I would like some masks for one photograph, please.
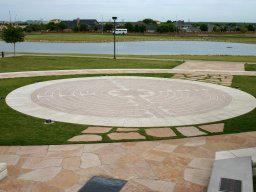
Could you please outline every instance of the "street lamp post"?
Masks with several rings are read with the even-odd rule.
[[[113,59],[116,59],[116,23],[117,17],[112,17],[112,18],[114,21],[114,55]]]

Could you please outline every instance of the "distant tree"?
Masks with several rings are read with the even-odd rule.
[[[255,31],[255,29],[253,25],[251,24],[250,23],[247,27],[248,31]]]
[[[240,25],[239,30],[241,33],[245,33],[249,30],[245,27],[247,26],[241,26]]]
[[[214,26],[213,29],[214,32],[221,32],[221,28],[217,26]]]
[[[106,23],[104,26],[104,31],[112,31],[113,29],[113,24],[109,23]]]
[[[134,32],[134,26],[130,23],[125,23],[124,26],[124,28],[126,28],[128,32]]]
[[[144,33],[146,31],[146,27],[144,25],[140,25],[138,29],[139,29],[139,32]]]
[[[80,30],[81,29],[77,26],[76,25],[73,29],[74,32],[79,32]]]
[[[53,22],[49,22],[46,26],[46,30],[47,29],[51,31],[56,31],[58,28],[58,24],[57,24]]]
[[[174,32],[175,32],[175,27],[173,23],[164,23],[162,24],[157,27],[157,31],[161,33]]]
[[[206,24],[201,24],[200,26],[200,30],[203,31],[208,31],[208,25]]]
[[[153,19],[148,18],[146,19],[145,20],[144,18],[143,23],[148,24],[156,24],[156,23]]]
[[[23,33],[22,29],[18,27],[15,27],[11,25],[8,25],[7,28],[3,29],[2,35],[1,35],[3,40],[7,43],[12,43],[14,46],[14,58],[16,53],[15,46],[18,41],[19,42],[23,42],[24,40],[25,35]]]
[[[81,24],[79,28],[81,32],[82,31],[83,32],[88,31],[88,26],[85,24]]]
[[[171,20],[167,20],[166,23],[170,24],[173,23]]]
[[[67,28],[67,25],[65,23],[61,22],[57,24],[57,27],[58,29],[63,31],[63,30]]]
[[[139,25],[137,23],[134,27],[134,32],[140,32],[139,27]]]

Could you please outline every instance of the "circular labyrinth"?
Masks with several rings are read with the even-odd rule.
[[[36,117],[57,121],[82,124],[107,126],[128,127],[145,127],[168,126],[175,126],[200,124],[218,121],[238,116],[246,113],[252,110],[256,107],[256,99],[252,96],[242,91],[222,86],[200,82],[172,79],[141,77],[117,77],[100,77],[67,79],[50,81],[32,84],[13,91],[7,96],[6,101],[9,106],[20,112]]]

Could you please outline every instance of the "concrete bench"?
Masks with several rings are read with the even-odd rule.
[[[222,151],[216,152],[215,156],[215,160],[227,159],[241,157],[248,157],[250,156],[252,160],[253,164],[253,175],[256,176],[256,147],[252,147],[254,148],[248,148],[233,150],[226,151]]]
[[[7,177],[7,164],[5,163],[0,163],[0,181],[6,177]]]
[[[214,165],[213,163],[213,168],[208,187],[208,191],[206,192],[219,192],[217,191],[233,192],[237,191],[238,192],[253,192],[253,183],[252,162],[251,157],[240,157],[238,158],[225,159],[219,160],[215,160]],[[232,190],[227,190],[230,189],[231,186]],[[236,190],[233,189],[235,188]]]

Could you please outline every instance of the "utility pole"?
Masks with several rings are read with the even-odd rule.
[[[112,18],[114,21],[114,55],[113,59],[116,59],[116,23],[117,17],[112,17]]]

